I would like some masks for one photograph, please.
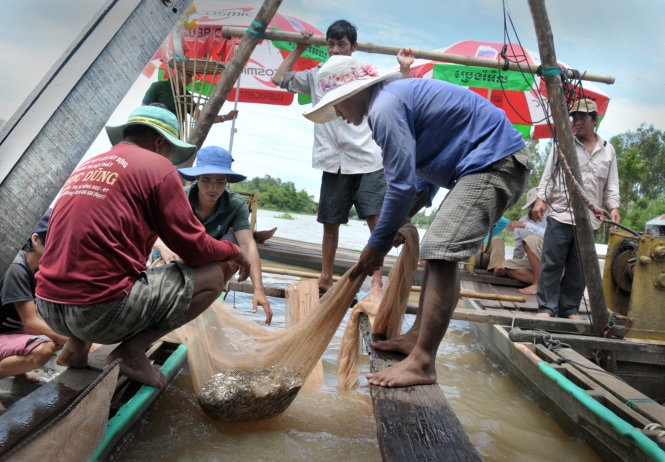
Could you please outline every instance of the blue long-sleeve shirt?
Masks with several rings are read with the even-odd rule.
[[[381,251],[389,250],[396,232],[408,214],[418,190],[422,191],[424,182],[416,186],[417,177],[436,186],[451,189],[459,178],[467,174],[483,170],[493,163],[517,151],[525,146],[520,134],[514,129],[503,112],[488,101],[470,90],[443,81],[420,79],[405,79],[376,85],[371,96],[368,112],[368,121],[376,142],[382,149],[383,164],[388,185],[379,221],[368,243],[374,248]]]

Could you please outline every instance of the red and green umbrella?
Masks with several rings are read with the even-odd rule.
[[[212,1],[196,1],[197,11],[188,17],[189,27],[180,27],[171,33],[152,61],[159,61],[160,79],[168,78],[168,67],[166,63],[172,58],[228,63],[241,39],[226,39],[221,36],[224,26],[249,27],[254,19],[260,6],[249,5],[242,7],[224,8],[224,2]],[[240,77],[240,89],[238,101],[267,104],[290,105],[294,95],[273,84],[271,79],[279,66],[295,45],[287,42],[272,42],[268,40],[262,40],[257,44]],[[312,31],[316,35],[324,35],[310,24],[297,18],[276,13],[268,26],[268,29],[290,32]],[[326,47],[312,46],[302,54],[294,66],[295,71],[312,68],[328,58]],[[196,93],[209,95],[211,90],[209,86],[217,83],[220,74],[200,76],[188,89]],[[228,97],[228,101],[235,101],[237,86],[233,87]]]
[[[545,116],[549,111],[545,82],[539,76],[525,73],[429,61],[412,66],[410,76],[417,78],[430,78],[448,81],[466,87],[482,96],[504,111],[509,120],[525,138],[530,136],[535,139],[552,138]],[[472,41],[462,41],[439,51],[452,54],[497,60],[504,48],[504,44]],[[574,89],[573,100],[583,97],[594,99],[598,107],[598,125],[607,111],[609,99],[594,83],[585,81],[582,88]],[[507,44],[505,54],[508,60],[523,62],[537,66],[541,63],[538,55],[515,44]],[[567,68],[562,62],[558,63]]]

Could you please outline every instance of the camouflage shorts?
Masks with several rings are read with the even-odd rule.
[[[108,344],[123,342],[143,331],[150,330],[166,333],[182,325],[187,314],[193,293],[194,283],[192,269],[180,261],[143,271],[135,282],[129,295],[120,300],[92,305],[71,305],[57,304],[37,299],[38,311],[52,329],[59,334],[84,340],[90,342]]]

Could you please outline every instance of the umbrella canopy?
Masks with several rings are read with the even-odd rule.
[[[189,16],[189,27],[182,26],[172,32],[151,61],[159,64],[160,78],[165,80],[169,75],[168,63],[172,58],[226,63],[230,60],[240,39],[226,39],[222,37],[222,30],[224,26],[250,27],[260,6],[249,5],[242,7],[224,8],[224,2],[212,1],[196,2],[197,11]],[[293,48],[294,44],[262,40],[256,46],[240,77],[238,101],[267,104],[290,105],[294,95],[273,84],[270,80],[283,60]],[[269,29],[292,32],[311,30],[316,35],[324,35],[311,24],[296,18],[276,13],[268,26]],[[295,64],[294,70],[308,69],[327,59],[327,50],[323,47],[310,47]],[[201,65],[201,72],[197,72],[197,77],[187,90],[210,96],[211,90],[210,84],[214,85],[218,81],[220,73],[212,74],[204,73]],[[235,101],[238,85],[229,93],[228,100]],[[144,73],[149,76],[152,72],[150,66]]]
[[[545,82],[540,76],[512,71],[507,71],[463,65],[425,61],[412,66],[410,74],[411,78],[432,78],[446,81],[467,87],[490,101],[505,112],[507,117],[515,127],[525,138],[530,136],[535,139],[548,138],[552,137],[545,115],[550,113]],[[473,41],[462,41],[439,51],[452,54],[498,60],[505,44]],[[598,125],[607,111],[609,99],[593,82],[584,82],[584,88],[568,88],[572,94],[571,101],[584,97],[593,99],[598,107]],[[513,43],[505,46],[505,58],[512,61],[528,63],[536,66],[540,65],[539,55]],[[569,68],[565,64],[559,61],[559,65]]]

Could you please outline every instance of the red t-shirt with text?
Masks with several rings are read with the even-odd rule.
[[[118,300],[128,295],[140,272],[144,270],[153,245],[158,236],[190,266],[194,267],[237,257],[238,247],[227,241],[217,241],[206,234],[205,229],[193,213],[176,170],[168,159],[158,154],[130,144],[120,143],[107,152],[94,157],[80,165],[72,174],[63,187],[50,218],[46,247],[37,272],[36,297],[60,304],[88,305]]]

